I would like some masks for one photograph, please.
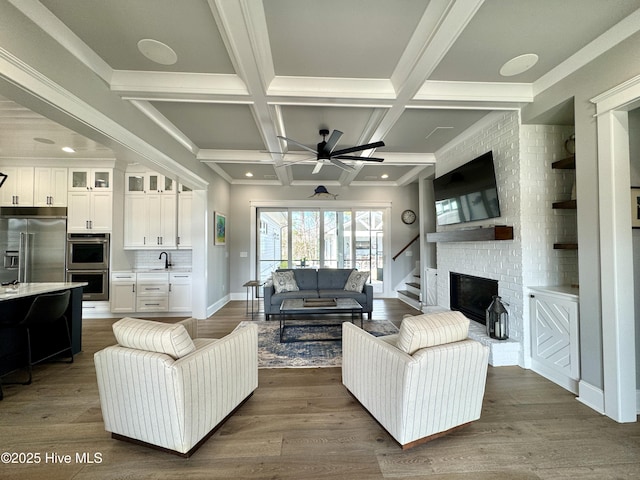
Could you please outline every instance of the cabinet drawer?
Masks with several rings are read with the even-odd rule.
[[[168,297],[155,297],[149,296],[142,298],[138,294],[137,302],[137,306],[136,311],[141,312],[163,312],[168,310]]]
[[[124,283],[128,283],[135,282],[136,280],[136,273],[132,272],[113,272],[111,276],[111,279],[113,283],[121,282]]]
[[[138,282],[137,287],[137,296],[153,296],[168,295],[168,283],[142,283]]]
[[[169,279],[170,283],[175,284],[187,284],[191,283],[191,274],[189,273],[171,273],[169,277]]]

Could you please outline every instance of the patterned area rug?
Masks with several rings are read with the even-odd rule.
[[[313,326],[289,326],[289,320],[285,332],[285,339],[294,339],[299,341],[287,343],[279,343],[279,321],[260,321],[254,322],[244,321],[239,324],[238,328],[242,328],[243,324],[256,323],[259,331],[258,342],[258,354],[259,368],[301,368],[324,367],[341,367],[342,350],[341,333],[341,325],[333,326],[322,326],[323,320],[314,320]],[[389,321],[364,320],[363,325],[365,330],[376,336],[382,336],[397,333],[398,329]],[[317,338],[336,338],[336,341],[318,341]],[[359,319],[355,324],[359,325]]]

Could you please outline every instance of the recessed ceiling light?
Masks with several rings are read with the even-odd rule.
[[[75,153],[75,150],[73,148],[65,146],[66,147],[62,147],[62,149],[64,152],[71,153]]]
[[[526,71],[533,67],[537,63],[539,58],[537,54],[530,53],[518,56],[506,62],[501,68],[499,73],[503,76],[508,77],[517,75]]]
[[[382,179],[386,179],[389,178],[389,175],[385,173],[386,174],[382,174],[381,177]]]
[[[38,137],[34,137],[33,140],[37,142],[50,145],[55,143],[54,141],[47,138]]]
[[[142,39],[137,44],[139,51],[147,58],[156,63],[164,65],[174,65],[177,61],[177,54],[171,47],[159,41],[151,39]]]
[[[253,173],[251,172],[246,172],[245,175],[247,177],[253,177]]]

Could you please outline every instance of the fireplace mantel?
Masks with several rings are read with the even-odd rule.
[[[440,242],[455,242],[478,241],[513,240],[513,226],[493,226],[491,227],[484,227],[465,229],[452,230],[439,232],[427,233],[427,242],[433,243]]]

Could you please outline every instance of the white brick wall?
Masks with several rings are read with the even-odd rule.
[[[510,339],[521,343],[519,365],[527,366],[530,354],[528,293],[527,286],[577,283],[577,255],[575,251],[553,250],[553,243],[561,241],[575,241],[576,231],[575,211],[552,211],[551,202],[569,199],[574,179],[573,171],[551,170],[551,162],[565,157],[564,142],[572,131],[570,127],[527,125],[521,126],[519,112],[507,112],[500,114],[493,114],[488,122],[477,131],[439,155],[437,159],[436,177],[489,151],[493,151],[501,212],[500,218],[460,225],[438,227],[438,231],[455,230],[460,228],[499,225],[514,226],[514,241],[439,243],[437,249],[438,285],[438,304],[449,308],[449,271],[499,280],[499,296],[509,305]]]

